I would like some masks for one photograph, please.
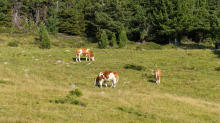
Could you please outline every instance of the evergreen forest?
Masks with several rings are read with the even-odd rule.
[[[41,22],[45,24],[47,31],[51,34],[62,33],[68,35],[86,36],[94,38],[96,43],[103,37],[108,40],[114,39],[123,40],[117,44],[123,46],[126,42],[122,41],[127,40],[136,42],[140,41],[153,42],[162,44],[167,43],[171,40],[177,39],[178,41],[185,40],[193,41],[198,43],[205,42],[214,43],[220,41],[220,0],[0,0],[0,31],[3,32],[8,31],[9,33],[13,29],[22,30],[23,33],[27,33],[32,31],[36,28],[40,27]],[[106,46],[103,43],[100,47]],[[121,38],[120,37],[126,35],[126,36]]]

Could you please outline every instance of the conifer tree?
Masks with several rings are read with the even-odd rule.
[[[58,28],[59,29],[57,25],[59,24],[59,22],[58,18],[54,15],[52,15],[52,17],[51,15],[49,19],[47,19],[47,21],[48,31],[54,34],[58,32]]]
[[[59,29],[59,31],[70,35],[79,35],[84,33],[85,31],[85,26],[86,24],[84,19],[84,15],[81,10],[79,10],[75,7],[74,7],[67,10],[66,10],[62,13],[61,13],[60,17],[62,18],[61,21]]]
[[[41,43],[40,42],[40,47],[44,49],[50,49],[51,47],[51,41],[49,35],[47,31],[44,31],[43,33],[43,37]]]
[[[120,48],[124,47],[127,43],[128,39],[127,38],[126,32],[123,25],[122,27],[121,25],[121,28],[119,32],[119,37],[118,38],[119,42],[118,46],[119,44],[119,48]]]
[[[6,26],[10,26],[11,25],[10,21],[11,22],[11,13],[8,12],[12,10],[9,10],[10,3],[6,1],[8,0],[0,0],[0,27],[2,25]],[[10,20],[9,19],[10,17]]]
[[[99,48],[103,48],[103,49],[107,47],[108,43],[108,38],[105,30],[103,30],[101,35],[101,39],[99,40],[98,45]]]
[[[42,21],[40,24],[40,27],[38,31],[39,40],[42,41],[43,37],[43,33],[46,31],[46,27],[44,23]]]
[[[115,33],[113,33],[111,38],[110,43],[109,45],[112,46],[114,46],[116,42],[116,38]]]
[[[46,29],[46,27],[42,21],[40,24],[40,28],[38,32],[38,34],[40,41],[40,48],[46,49],[50,49],[51,47],[51,41],[48,33]]]

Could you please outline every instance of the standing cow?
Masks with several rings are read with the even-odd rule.
[[[89,60],[90,61],[90,58],[92,59],[92,61],[94,61],[95,57],[94,55],[90,49],[87,49],[87,48],[80,48],[80,49],[76,49],[76,62],[78,62],[78,60],[81,62],[81,60],[80,60],[80,56],[86,56],[86,61],[87,61],[87,57]],[[77,60],[77,59],[79,59]]]
[[[95,86],[99,84],[98,83],[100,84],[100,88],[102,88],[102,83],[105,82],[105,84],[106,88],[107,87],[107,83],[106,82],[108,82],[112,81],[112,83],[111,87],[115,86],[114,87],[115,89],[116,85],[117,81],[118,83],[119,77],[119,73],[118,72],[110,71],[106,71],[104,72],[100,72],[97,78],[94,78],[95,82],[94,83]]]
[[[160,84],[160,80],[161,80],[162,73],[160,69],[156,69],[154,72],[155,77],[156,79],[156,83],[159,84]]]

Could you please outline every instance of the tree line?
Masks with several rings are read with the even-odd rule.
[[[114,45],[114,40],[119,40],[120,37],[124,40],[137,41],[152,41],[158,43],[168,43],[169,40],[177,39],[178,41],[183,40],[191,40],[197,42],[209,42],[211,43],[220,41],[220,0],[0,0],[0,26],[5,27],[9,27],[22,28],[30,24],[39,26],[42,21],[46,26],[47,31],[54,34],[58,32],[70,35],[85,35],[90,37],[94,37],[99,41],[102,37],[110,41],[110,45]],[[106,44],[103,42],[99,42],[103,48]],[[123,47],[125,42],[118,43]]]

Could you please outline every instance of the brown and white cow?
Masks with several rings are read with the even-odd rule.
[[[94,83],[95,86],[99,84],[100,84],[100,88],[102,88],[102,83],[105,82],[105,84],[106,88],[107,87],[107,83],[106,82],[108,82],[112,81],[112,83],[111,87],[115,86],[113,87],[115,88],[116,87],[116,83],[118,83],[119,77],[119,73],[118,72],[110,71],[106,71],[104,72],[100,72],[98,76],[96,77],[98,78],[94,78],[95,82]]]
[[[94,54],[92,52],[90,49],[87,49],[87,48],[80,48],[80,49],[76,49],[76,62],[78,62],[78,60],[81,62],[81,60],[80,60],[80,56],[86,56],[86,61],[87,61],[87,56],[90,62],[90,58],[92,59],[93,62],[95,58]],[[79,59],[77,60],[77,59]]]
[[[156,83],[159,84],[160,84],[160,80],[161,80],[162,73],[160,69],[156,69],[154,72],[155,77],[156,79]]]

